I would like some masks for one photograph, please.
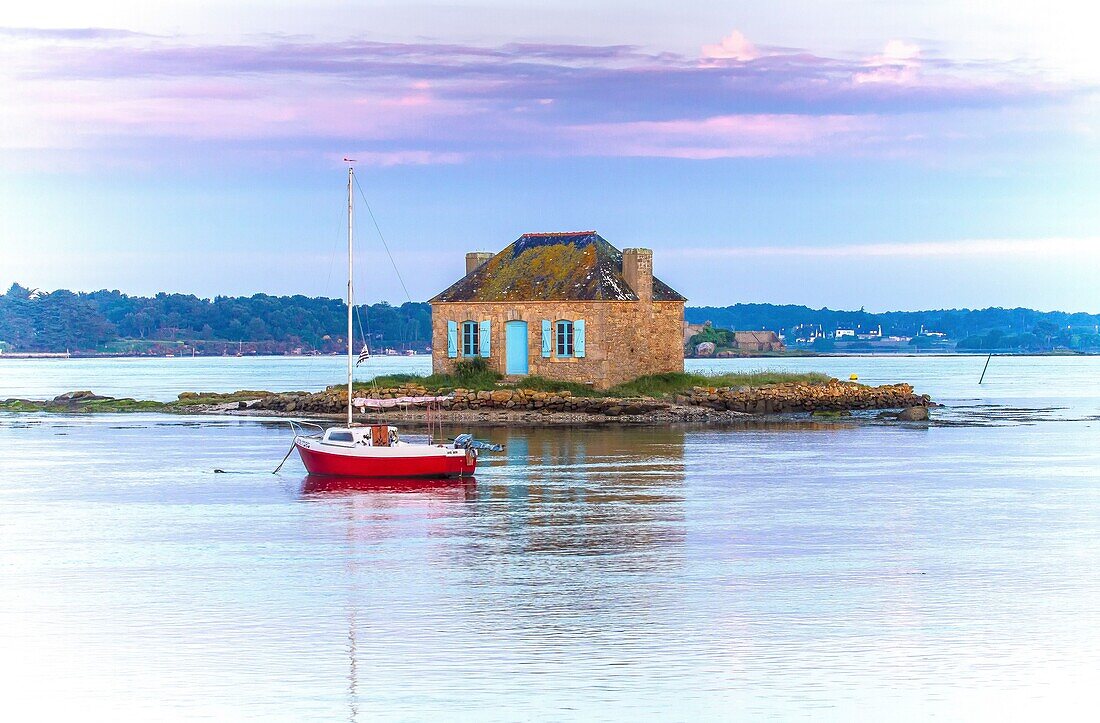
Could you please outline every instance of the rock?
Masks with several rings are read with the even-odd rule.
[[[716,344],[713,342],[702,342],[695,345],[695,356],[700,357],[710,357],[714,355],[716,351]]]
[[[900,421],[927,421],[929,418],[929,413],[927,407],[921,406],[917,406],[904,409],[896,417]]]
[[[52,400],[54,403],[67,403],[85,401],[91,401],[108,399],[108,397],[97,395],[90,391],[85,390],[81,391],[74,391],[59,395]]]

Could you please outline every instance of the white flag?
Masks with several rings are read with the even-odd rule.
[[[369,359],[370,355],[368,347],[364,345],[360,353],[356,362],[356,366]]]

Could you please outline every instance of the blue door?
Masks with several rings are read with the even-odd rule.
[[[505,324],[506,338],[506,374],[511,375],[528,375],[528,326],[526,321],[510,321]]]

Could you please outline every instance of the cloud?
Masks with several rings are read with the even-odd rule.
[[[99,40],[111,40],[155,37],[148,34],[121,29],[107,28],[38,28],[16,27],[0,27],[0,37],[31,40],[59,40],[76,41]]]
[[[869,70],[855,74],[854,78],[857,83],[884,82],[899,84],[913,84],[918,81],[921,68],[921,48],[915,44],[903,40],[895,39],[887,42],[881,54],[870,57],[865,63]]]
[[[750,61],[759,57],[760,53],[756,46],[747,40],[741,32],[734,30],[717,44],[703,45],[702,54],[704,58],[713,59],[729,59],[741,61]]]
[[[618,123],[577,126],[569,130],[579,135],[582,151],[595,155],[605,155],[676,158],[697,160],[804,155],[827,152],[863,137],[874,124],[873,120],[856,116],[732,115],[693,120]]]
[[[384,167],[403,165],[439,165],[458,164],[468,160],[469,154],[450,152],[436,152],[424,150],[403,150],[387,152],[366,151],[350,154],[356,162],[368,165]]]
[[[971,257],[998,259],[1009,257],[1048,259],[1056,257],[1079,259],[1100,257],[1100,238],[1033,238],[1029,239],[967,239],[951,241],[862,244],[823,246],[742,246],[732,245],[720,248],[680,248],[677,253],[685,257],[701,259],[748,257],[851,258],[948,258]]]
[[[1005,63],[975,63],[932,56],[905,40],[890,40],[879,55],[862,59],[822,56],[804,50],[758,46],[736,31],[703,48],[702,57],[647,52],[631,45],[511,44],[490,47],[442,43],[386,43],[357,38],[323,43],[306,38],[268,37],[230,44],[175,37],[156,37],[109,29],[8,29],[20,42],[0,48],[0,102],[8,111],[0,121],[0,163],[10,163],[15,150],[60,148],[139,154],[210,142],[263,144],[267,152],[302,150],[316,144],[361,148],[380,163],[452,163],[483,156],[546,155],[618,155],[701,159],[795,155],[836,152],[890,153],[943,133],[936,114],[1032,107],[1068,99],[1081,89],[1060,86]]]

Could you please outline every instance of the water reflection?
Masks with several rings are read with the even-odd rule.
[[[336,477],[316,475],[306,475],[301,486],[301,496],[305,499],[344,496],[377,496],[381,498],[394,494],[429,493],[447,497],[468,498],[472,496],[476,487],[476,479],[472,477],[460,478],[380,478],[358,477]]]
[[[683,504],[685,430],[672,428],[489,429],[482,435],[505,446],[502,455],[483,455],[479,479],[385,479],[306,476],[301,487],[302,500],[327,501],[343,498],[357,525],[382,519],[376,513],[395,508],[419,508],[445,522],[459,513],[446,505],[466,502],[462,523],[479,526],[470,543],[476,546],[488,539],[500,541],[511,555],[544,552],[585,555],[607,555],[649,547],[662,547],[667,557],[668,545],[684,539]]]
[[[476,480],[378,480],[305,477],[299,499],[318,512],[317,526],[340,552],[344,593],[347,717],[384,712],[372,705],[372,658],[409,637],[423,647],[429,640],[460,635],[486,665],[534,654],[548,640],[559,642],[542,651],[543,665],[561,665],[577,641],[603,641],[628,661],[648,642],[632,640],[619,621],[630,620],[630,629],[661,629],[678,600],[666,586],[651,586],[652,576],[675,575],[682,568],[685,530],[685,431],[674,429],[492,429],[480,434],[505,446],[504,454],[484,456]],[[465,620],[464,630],[401,630],[404,614],[394,611],[386,597],[403,610],[442,609]],[[417,650],[406,660],[391,663],[386,679],[415,674],[416,659],[423,664],[425,651]],[[512,632],[503,648],[499,628],[505,619]]]
[[[587,555],[608,555],[645,547],[674,544],[683,538],[684,431],[675,429],[591,429],[567,428],[503,430],[490,438],[505,445],[502,475],[485,475],[476,493],[484,506],[488,531],[509,542],[508,551],[515,554],[546,552]]]

